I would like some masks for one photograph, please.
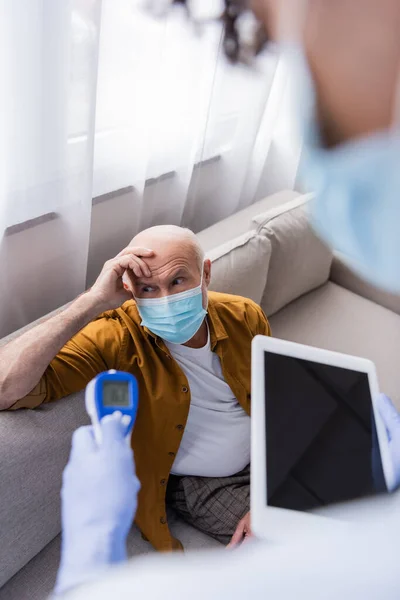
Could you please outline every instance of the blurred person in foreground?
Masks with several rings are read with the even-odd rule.
[[[398,233],[400,210],[400,138],[398,129],[400,62],[400,1],[394,0],[253,0],[250,5],[262,25],[267,38],[279,43],[293,71],[300,128],[304,138],[302,172],[304,183],[316,192],[311,218],[317,230],[333,247],[341,251],[353,267],[376,284],[394,291],[400,290],[400,237]],[[400,570],[396,559],[400,536],[399,494],[368,504],[363,526],[322,539],[294,540],[292,545],[274,546],[253,542],[229,555],[215,554],[138,560],[94,584],[72,594],[72,598],[186,598],[244,598],[361,598],[397,598],[400,592]],[[103,538],[104,558],[96,562],[95,552],[80,553],[81,541],[93,534],[85,525],[85,504],[79,505],[79,482],[84,480],[88,461],[104,462],[98,451],[90,445],[91,431],[80,430],[76,435],[71,460],[64,479],[63,500],[63,531],[66,536],[57,589],[61,592],[97,575],[111,562],[106,541],[118,548],[117,555],[125,556],[122,536]],[[107,518],[98,504],[97,522],[112,521],[109,531],[127,529],[134,510],[134,500],[123,502],[123,482],[135,481],[133,460],[129,470],[116,475],[115,486],[120,480],[121,498],[113,513],[107,506]],[[389,400],[381,395],[380,410],[385,423],[394,461],[400,473],[400,417]],[[227,2],[227,25],[234,28],[241,2]],[[86,483],[87,495],[95,497],[108,483],[106,475],[103,481]],[[116,448],[121,443],[117,418],[113,438]],[[225,46],[236,55],[234,35]],[[79,571],[82,576],[74,579],[73,573]]]

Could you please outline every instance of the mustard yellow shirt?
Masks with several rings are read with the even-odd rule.
[[[28,395],[14,404],[11,408],[32,408],[82,390],[95,375],[110,368],[130,372],[136,376],[139,387],[139,405],[136,423],[132,435],[132,447],[134,451],[137,474],[141,484],[136,521],[144,536],[160,551],[182,548],[180,542],[172,537],[167,522],[165,498],[168,478],[184,432],[190,405],[190,391],[187,378],[169,352],[162,340],[140,325],[141,319],[134,301],[128,301],[121,308],[104,313],[91,322],[69,341],[52,361],[35,389]],[[210,330],[211,348],[220,358],[223,375],[242,408],[250,415],[250,388],[251,342],[255,334],[270,335],[270,326],[261,308],[251,300],[239,296],[210,292],[207,318]]]

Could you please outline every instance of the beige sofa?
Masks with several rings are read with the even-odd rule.
[[[213,289],[248,296],[261,304],[270,319],[273,336],[371,358],[377,367],[381,388],[400,404],[400,373],[398,369],[398,352],[400,348],[400,298],[378,291],[359,280],[318,240],[309,227],[306,214],[309,197],[288,191],[277,194],[254,205],[199,234],[200,239],[213,262]],[[75,428],[87,422],[82,392],[66,399],[33,411],[0,413],[0,600],[38,600],[46,597],[54,583],[59,557],[60,535],[59,494],[62,470],[68,458],[71,435]],[[171,528],[187,549],[215,547],[218,543],[171,516]],[[128,547],[131,555],[153,551],[134,527],[129,537]]]

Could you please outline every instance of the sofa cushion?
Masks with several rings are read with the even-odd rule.
[[[383,290],[364,280],[349,267],[342,259],[339,253],[335,253],[330,274],[330,279],[334,282],[343,287],[386,308],[400,315],[400,295]]]
[[[226,218],[219,222],[197,233],[197,236],[204,250],[207,252],[218,246],[251,230],[257,229],[257,224],[252,220],[254,216],[286,203],[299,195],[299,193],[292,190],[286,190],[267,197]]]
[[[308,221],[307,205],[312,196],[308,194],[299,197],[273,210],[252,218],[258,226],[258,231],[270,239],[272,250],[266,287],[262,299],[261,306],[269,317],[293,300],[328,281],[332,259],[332,253],[315,234]]]
[[[0,474],[1,488],[0,521],[1,542],[0,549],[0,587],[49,543],[60,531],[60,500],[61,474],[69,456],[72,432],[79,426],[88,422],[82,392],[56,403],[45,405],[34,411],[26,410],[0,413]]]
[[[211,283],[210,289],[216,291],[244,296],[251,299],[260,304],[267,278],[268,268],[271,252],[271,246],[267,237],[253,232],[248,232],[217,247],[206,254],[212,261]]]
[[[270,319],[273,335],[276,337],[344,353],[367,358],[373,361],[377,368],[380,389],[390,396],[400,409],[400,380],[399,359],[400,337],[400,316],[331,282],[326,284],[294,301]]]

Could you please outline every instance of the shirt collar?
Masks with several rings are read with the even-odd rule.
[[[211,350],[213,350],[218,342],[229,337],[222,323],[217,312],[215,300],[209,294],[208,299],[208,321],[210,330],[211,344]]]

